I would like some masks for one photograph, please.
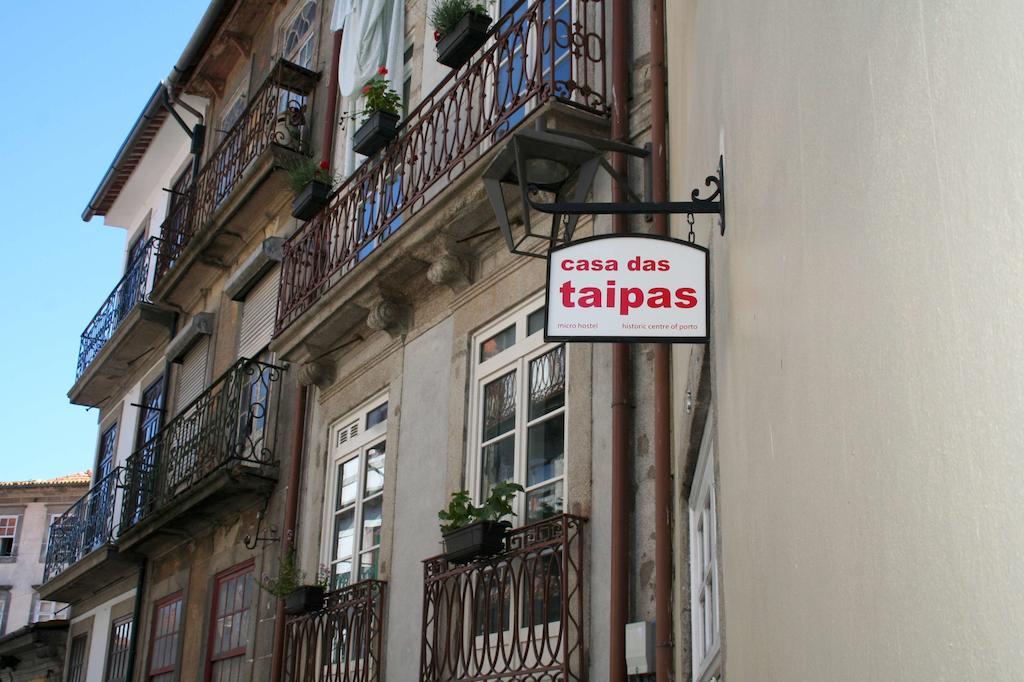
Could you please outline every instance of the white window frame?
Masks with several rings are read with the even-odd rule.
[[[59,602],[41,599],[39,594],[35,592],[34,596],[32,612],[32,623],[44,622],[57,619],[57,614],[67,607],[67,604]],[[42,607],[44,603],[50,605],[50,609],[45,614]],[[46,615],[45,621],[41,621],[40,616]]]
[[[702,682],[713,679],[719,672],[718,667],[721,644],[721,625],[719,604],[720,578],[718,567],[718,541],[717,496],[714,475],[714,444],[711,437],[710,416],[705,429],[691,490],[688,507],[689,514],[690,592],[692,670],[693,682]],[[711,642],[707,642],[705,636],[706,622],[709,617],[713,625]],[[697,538],[707,538],[707,542],[700,542]]]
[[[297,65],[310,70],[316,70],[318,44],[323,16],[323,0],[299,0],[294,8],[286,14],[278,29],[278,54],[284,59]],[[305,41],[300,41],[295,51],[291,54],[287,54],[285,43],[289,29],[294,22],[310,3],[316,4],[315,16],[311,23],[309,33]],[[302,53],[304,46],[311,44],[309,65],[303,65],[293,59]]]
[[[487,442],[482,439],[484,386],[513,370],[517,371],[516,402],[516,423],[513,430],[515,453],[512,480],[522,484],[527,493],[518,493],[512,505],[516,515],[511,521],[515,526],[527,525],[526,500],[528,493],[560,481],[562,482],[562,513],[569,509],[569,489],[568,406],[570,402],[569,382],[566,381],[563,406],[536,419],[529,419],[528,406],[529,362],[564,344],[544,341],[543,329],[527,337],[527,323],[530,315],[543,308],[543,295],[530,298],[507,315],[475,333],[471,340],[471,369],[467,442],[468,448],[466,469],[470,495],[478,504],[482,502],[482,454],[484,443],[498,441],[498,437]],[[563,473],[528,487],[526,483],[528,430],[531,425],[553,418],[557,414],[563,414]],[[513,324],[516,326],[516,340],[513,345],[484,361],[480,361],[480,347],[483,342]],[[568,371],[569,348],[565,347],[566,375]]]
[[[361,581],[359,572],[363,555],[376,551],[379,572],[381,545],[363,546],[362,533],[364,506],[367,502],[381,500],[381,523],[383,527],[386,506],[383,502],[387,482],[385,477],[380,490],[366,496],[365,477],[367,455],[377,445],[384,444],[385,469],[391,446],[387,440],[388,419],[392,416],[387,392],[366,402],[359,408],[331,425],[325,485],[320,564],[326,567],[331,577],[330,590],[338,589],[333,583],[335,519],[340,510],[336,510],[338,487],[338,471],[342,464],[358,459],[358,476],[355,501],[345,508],[353,510],[353,535],[349,586]],[[388,404],[388,416],[383,420],[367,430],[366,423],[369,414],[384,404]],[[357,434],[339,444],[343,432],[354,423],[358,425]]]
[[[6,521],[13,518],[14,524],[9,535],[5,534],[0,537],[4,539],[11,538],[11,550],[9,554],[1,554],[0,558],[9,559],[17,557],[18,549],[18,539],[21,522],[21,516],[17,514],[4,514],[0,516],[0,521]]]

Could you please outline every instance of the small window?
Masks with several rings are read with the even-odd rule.
[[[0,635],[6,634],[6,617],[7,615],[10,597],[10,592],[6,590],[0,590]]]
[[[314,59],[316,30],[318,19],[318,4],[316,0],[307,0],[288,20],[285,24],[282,36],[282,52],[284,59],[304,68],[312,70]]]
[[[128,663],[132,642],[133,619],[130,615],[115,619],[112,624],[107,656],[105,682],[127,682]]]
[[[527,319],[527,335],[529,336],[539,331],[543,330],[546,317],[544,308],[540,308],[529,315]]]
[[[148,677],[151,682],[171,682],[174,678],[178,658],[182,603],[181,595],[175,595],[157,602],[154,606],[153,617],[153,626]]]
[[[98,457],[98,464],[95,478],[95,482],[98,483],[104,480],[112,470],[117,439],[118,427],[116,422],[102,432]]]
[[[223,573],[217,578],[213,598],[213,615],[209,639],[207,679],[216,681],[227,680],[239,680],[245,677],[246,654],[248,650],[253,584],[253,568],[251,564]]]
[[[516,340],[516,327],[514,324],[509,326],[483,341],[480,345],[480,362],[486,361],[515,344]]]
[[[691,614],[693,677],[694,682],[703,682],[712,678],[717,674],[717,659],[720,646],[719,587],[717,556],[718,531],[713,460],[713,448],[709,442],[708,430],[706,426],[704,439],[698,461],[689,501],[689,524],[690,540]]]
[[[87,633],[83,633],[72,638],[69,657],[68,659],[67,682],[85,682],[85,662],[87,649],[88,637]]]
[[[67,608],[67,604],[42,599],[36,594],[32,618],[32,622],[44,622],[54,620],[60,617],[61,612]]]
[[[0,557],[11,557],[15,556],[15,542],[19,517],[15,516],[0,516]]]
[[[385,403],[369,411],[366,418],[366,429],[369,429],[377,425],[386,421],[388,413],[388,403]]]

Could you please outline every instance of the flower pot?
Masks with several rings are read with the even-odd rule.
[[[488,29],[493,19],[489,15],[471,10],[465,13],[454,28],[440,38],[436,45],[438,62],[454,69],[459,67],[466,63],[486,42]]]
[[[285,599],[284,612],[289,615],[298,615],[322,610],[325,596],[325,589],[320,586],[307,586],[298,587],[287,595]]]
[[[398,134],[399,115],[377,110],[373,112],[370,116],[355,132],[353,138],[353,148],[357,153],[367,156],[372,155],[394,140]]]
[[[293,217],[306,221],[312,218],[327,205],[331,190],[330,186],[317,180],[312,180],[293,200],[291,213]]]
[[[504,549],[504,539],[509,526],[507,522],[479,521],[442,535],[445,559],[453,563],[463,563],[472,561],[479,558],[501,553]]]

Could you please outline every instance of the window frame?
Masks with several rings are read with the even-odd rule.
[[[251,578],[255,581],[255,560],[251,558],[243,562],[217,573],[213,579],[213,587],[211,591],[210,616],[207,628],[207,640],[204,665],[204,681],[209,682],[213,679],[213,663],[238,657],[244,657],[248,654],[252,631],[255,620],[253,616],[253,605],[255,599],[251,600],[248,609],[250,614],[249,621],[245,635],[245,647],[233,649],[229,652],[221,652],[215,656],[214,651],[214,639],[216,623],[218,616],[217,609],[218,601],[223,584],[233,578],[249,573]],[[253,591],[258,589],[254,584]]]
[[[710,416],[704,433],[688,501],[689,559],[692,681],[699,682],[711,679],[717,674],[721,648],[720,577],[718,562],[719,528],[717,510],[717,493],[714,469],[714,459],[715,445],[710,434]],[[704,630],[707,611],[700,606],[700,598],[705,592],[705,586],[710,595],[712,617],[714,624],[714,640],[705,648]],[[701,521],[712,532],[708,545],[710,552],[706,568],[698,537],[698,525]],[[707,516],[700,517],[706,509]]]
[[[128,673],[127,667],[133,645],[135,623],[133,613],[128,613],[111,619],[108,631],[108,637],[104,665],[103,682],[109,682],[113,679],[121,680],[123,678],[111,678],[113,660],[115,653],[125,655],[125,673]],[[127,623],[127,632],[126,637],[128,641],[127,646],[115,652],[116,636],[118,628],[123,626]],[[131,682],[126,677],[123,682]]]
[[[85,682],[86,677],[88,670],[89,647],[90,641],[89,632],[85,631],[77,634],[71,634],[67,649],[67,663],[65,670],[64,679],[68,682]],[[79,651],[81,655],[80,660],[76,663],[75,659],[76,645],[81,644]],[[72,677],[73,671],[78,672],[78,676]]]
[[[330,583],[329,590],[344,589],[334,584],[335,546],[335,522],[339,514],[350,509],[353,513],[353,534],[350,579],[346,587],[361,582],[360,569],[363,555],[377,551],[375,574],[371,579],[379,578],[380,554],[383,542],[384,514],[387,508],[384,497],[387,484],[386,471],[389,448],[388,427],[391,409],[388,393],[384,392],[365,402],[361,406],[332,424],[329,431],[330,443],[325,481],[320,563],[328,569]],[[338,482],[339,469],[346,463],[358,459],[358,477],[354,501],[343,510],[337,508]],[[381,501],[381,540],[375,545],[368,548],[363,546],[364,505],[377,500]],[[380,444],[384,445],[384,469],[380,491],[366,496],[367,453]],[[386,404],[388,416],[371,427],[366,427],[367,416]],[[342,444],[338,444],[339,435],[354,422],[360,425],[358,435]]]
[[[294,7],[285,13],[277,31],[277,51],[280,58],[315,72],[323,23],[324,2],[320,0],[299,0]],[[310,24],[310,31],[305,41],[300,41],[293,55],[287,54],[285,42],[291,26],[310,3],[316,4],[315,15]],[[300,55],[307,44],[311,44],[310,53],[310,63],[308,67],[291,58]]]
[[[23,514],[21,513],[4,512],[0,514],[0,523],[13,518],[14,524],[11,534],[0,536],[0,540],[10,537],[11,542],[10,554],[0,554],[0,562],[15,562],[18,556],[20,533],[22,528]]]
[[[105,478],[117,465],[117,454],[120,435],[119,422],[118,418],[113,418],[105,424],[101,426],[96,453],[93,481],[93,485],[97,484]],[[107,471],[102,470],[103,466],[107,459],[104,455],[106,438],[107,434],[113,432],[110,443],[109,462]]]
[[[179,590],[153,602],[151,612],[150,634],[146,662],[145,678],[147,681],[163,675],[177,673],[181,660],[181,649],[182,643],[184,607],[183,596],[183,591]],[[152,669],[153,655],[157,634],[158,614],[162,608],[175,602],[180,602],[178,617],[177,629],[173,632],[179,636],[174,652],[174,662],[172,666],[156,670]]]
[[[506,436],[507,432],[490,439],[483,439],[483,418],[484,388],[491,382],[513,371],[517,372],[516,401],[516,422],[513,428],[514,448],[513,481],[523,485],[525,492],[516,494],[512,505],[516,515],[512,520],[514,525],[521,526],[536,522],[541,519],[527,520],[527,500],[529,493],[561,481],[562,485],[562,507],[559,513],[567,513],[570,497],[568,460],[570,455],[568,434],[570,391],[568,379],[569,346],[561,342],[545,342],[542,328],[530,334],[528,330],[529,318],[544,308],[543,294],[531,297],[508,313],[490,323],[471,336],[471,364],[469,381],[466,478],[472,499],[477,503],[482,503],[483,459],[484,444],[497,442]],[[527,487],[529,428],[561,414],[563,421],[563,462],[561,474]],[[531,362],[560,347],[564,349],[563,371],[566,376],[562,406],[533,419],[529,416],[529,372]],[[511,345],[485,360],[480,358],[480,344],[514,324],[516,329],[515,339]]]
[[[0,636],[7,634],[6,631],[6,626],[10,609],[11,597],[11,590],[7,585],[0,589]]]

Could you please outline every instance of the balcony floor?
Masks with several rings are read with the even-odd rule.
[[[136,572],[141,559],[137,554],[129,553],[111,544],[105,544],[89,553],[47,582],[37,588],[41,599],[69,603],[76,602],[101,590],[105,587]]]

